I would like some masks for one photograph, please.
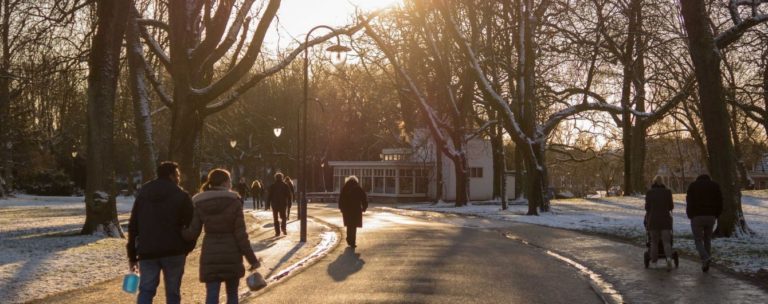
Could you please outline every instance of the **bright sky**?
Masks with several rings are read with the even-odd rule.
[[[279,22],[272,24],[265,42],[268,47],[273,49],[278,43],[282,49],[292,44],[294,39],[303,40],[304,34],[317,25],[326,25],[334,27],[343,26],[351,23],[356,9],[367,12],[399,4],[402,0],[283,0],[278,11]],[[327,33],[323,30],[316,30],[313,36]]]

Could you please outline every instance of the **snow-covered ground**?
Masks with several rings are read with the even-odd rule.
[[[508,210],[502,211],[499,205],[478,203],[456,208],[452,203],[404,205],[399,207],[407,209],[474,215],[497,219],[591,232],[622,237],[644,246],[645,242],[645,231],[643,226],[644,208],[644,199],[640,197],[609,197],[598,199],[572,199],[552,201],[552,212],[544,213],[539,216],[526,216],[527,206],[520,204],[510,205]],[[756,235],[737,238],[720,238],[713,241],[714,258],[716,263],[736,271],[749,274],[768,270],[768,191],[744,191],[743,208],[749,227],[754,231]],[[688,219],[685,214],[684,194],[674,196],[675,201],[673,234],[675,248],[691,255],[697,256],[691,233]]]
[[[3,303],[17,303],[39,298],[59,292],[87,286],[119,276],[127,270],[125,251],[125,240],[121,239],[77,235],[85,219],[84,197],[46,197],[19,195],[14,198],[0,199],[0,259],[0,298]],[[133,202],[133,197],[118,197],[118,207],[121,221],[126,221]]]

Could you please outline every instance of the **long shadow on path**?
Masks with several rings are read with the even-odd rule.
[[[342,254],[338,256],[336,260],[332,262],[328,265],[327,272],[334,280],[338,282],[346,280],[351,275],[359,271],[364,267],[365,261],[360,258],[360,254],[355,252],[354,248],[350,247],[347,247]]]

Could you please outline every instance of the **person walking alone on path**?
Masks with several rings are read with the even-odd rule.
[[[262,208],[263,201],[262,203],[263,188],[261,182],[257,179],[256,179],[252,182],[250,190],[253,202],[253,209],[255,210],[258,208]]]
[[[236,190],[240,197],[243,203],[244,204],[249,194],[249,188],[246,182],[245,178],[241,177],[238,182],[236,188]]]
[[[242,201],[238,193],[231,191],[231,181],[229,172],[222,169],[214,169],[209,174],[207,181],[202,187],[199,193],[192,198],[194,205],[194,214],[190,226],[181,233],[186,240],[196,240],[204,229],[206,234],[203,239],[200,260],[199,277],[200,281],[206,284],[206,304],[217,304],[219,300],[219,294],[222,281],[225,285],[228,304],[238,304],[238,289],[239,281],[245,274],[245,269],[242,260],[244,256],[250,265],[249,271],[255,270],[260,264],[251,247],[247,232],[244,218]]]
[[[291,200],[288,201],[286,208],[286,219],[290,220],[290,213],[293,203],[293,199],[296,198],[296,190],[294,184],[292,180],[289,176],[286,175],[284,179],[285,184],[289,187],[291,195]]]
[[[152,303],[158,287],[161,271],[163,274],[166,299],[166,303],[173,304],[181,302],[180,288],[185,265],[186,256],[195,246],[194,242],[185,241],[181,235],[182,230],[189,225],[193,215],[193,207],[189,194],[179,186],[181,176],[176,163],[172,162],[162,162],[157,169],[157,178],[143,185],[138,193],[131,212],[128,229],[129,233],[127,248],[130,271],[141,272],[137,303],[142,304]]]
[[[276,236],[280,236],[281,230],[284,235],[287,235],[287,222],[286,209],[292,199],[292,193],[290,188],[284,181],[283,174],[278,172],[274,175],[275,182],[270,186],[267,199],[267,203],[271,206],[273,214],[273,220]],[[278,220],[278,216],[281,221]]]
[[[702,261],[702,272],[708,272],[711,261],[711,241],[714,227],[717,219],[720,215],[722,211],[723,198],[719,184],[711,180],[709,175],[704,174],[699,176],[688,188],[686,198],[686,214],[691,221],[691,225],[696,247]]]
[[[338,206],[342,213],[344,225],[346,228],[347,233],[346,240],[349,247],[356,248],[356,234],[357,228],[362,228],[362,215],[367,209],[368,205],[367,196],[364,190],[362,189],[356,176],[349,176],[346,180],[340,194]]]
[[[662,180],[661,176],[656,176],[653,181],[651,188],[646,194],[645,199],[645,203],[647,230],[649,231],[651,244],[650,251],[651,262],[655,265],[658,259],[659,242],[663,242],[663,248],[666,259],[667,272],[672,270],[672,263],[671,259],[672,253],[672,227],[673,219],[671,213],[674,207],[674,205],[671,191],[664,186]]]

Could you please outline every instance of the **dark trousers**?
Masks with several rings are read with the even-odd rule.
[[[258,208],[262,208],[263,202],[260,194],[258,194],[253,196],[253,209],[255,210]]]
[[[351,246],[355,246],[356,244],[356,235],[357,227],[355,226],[347,226],[346,228],[347,234],[346,238],[347,244]]]
[[[206,304],[219,304],[219,296],[221,284],[223,282],[206,282]],[[231,279],[233,280],[224,281],[225,285],[227,299],[226,304],[238,304],[238,291],[239,279]]]
[[[283,233],[287,232],[286,231],[287,220],[286,211],[287,208],[272,208],[273,216],[273,222],[276,234],[279,235],[282,229]],[[278,221],[278,216],[279,218],[282,222]]]
[[[166,300],[168,304],[180,303],[180,288],[185,265],[186,255],[173,256],[155,259],[139,260],[139,267],[140,275],[139,293],[137,301],[138,304],[151,304],[155,295],[159,284],[161,270],[162,271],[164,280]]]

